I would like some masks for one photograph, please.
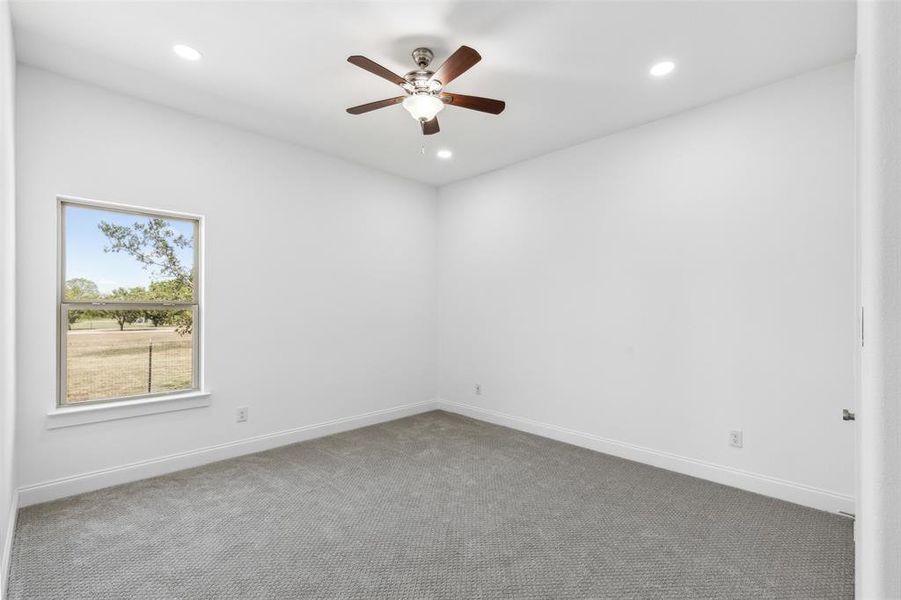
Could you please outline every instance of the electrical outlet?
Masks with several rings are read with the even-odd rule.
[[[739,448],[743,448],[743,432],[740,430],[733,430],[729,432],[729,445],[733,447]]]
[[[474,387],[474,393],[479,396],[482,395],[482,389],[480,384],[475,384]]]
[[[249,410],[248,407],[241,407],[237,409],[236,418],[236,422],[248,422],[248,414]]]

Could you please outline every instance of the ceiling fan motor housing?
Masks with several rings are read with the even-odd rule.
[[[411,94],[435,94],[439,92],[442,87],[441,83],[436,80],[432,79],[433,72],[423,69],[408,72],[404,77],[407,83],[401,86]]]

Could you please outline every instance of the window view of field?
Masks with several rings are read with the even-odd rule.
[[[61,403],[73,404],[192,389],[194,385],[194,319],[196,307],[194,280],[194,222],[190,221],[65,204],[64,284],[62,298],[64,315],[63,352],[65,380]]]
[[[98,315],[94,318],[88,314],[72,324],[66,335],[66,404],[171,391],[191,389],[193,385],[193,347],[191,333],[180,334],[175,325],[155,324],[149,319],[140,316],[133,323],[125,323],[122,329],[116,319]]]

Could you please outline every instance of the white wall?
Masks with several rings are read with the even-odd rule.
[[[16,486],[14,452],[15,410],[15,261],[14,122],[13,106],[14,102],[15,60],[8,2],[4,0],[0,4],[0,599],[5,596],[9,550],[15,513],[15,494]]]
[[[441,189],[439,203],[433,189],[27,67],[18,72],[18,295],[19,357],[19,477],[31,501],[182,465],[153,466],[156,459],[430,399],[435,391],[437,345],[439,392],[450,408],[674,469],[831,510],[853,510],[853,428],[839,419],[853,397],[855,337],[852,66],[845,63]],[[66,194],[205,214],[207,218],[207,383],[213,394],[212,407],[49,431],[44,417],[54,397],[56,194]],[[260,301],[255,327],[235,326],[231,317]],[[727,447],[729,429],[744,430],[745,448]],[[234,423],[235,407],[250,406],[250,423]]]
[[[439,204],[439,394],[457,410],[704,477],[831,510],[853,510],[853,428],[839,417],[854,395],[855,301],[853,81],[851,64],[841,64],[440,189]],[[730,429],[744,430],[744,449],[730,448],[726,436]],[[474,383],[482,384],[482,396],[474,395]]]
[[[20,480],[24,501],[40,500],[77,489],[65,481],[41,487],[46,482],[375,411],[431,400],[435,389],[436,193],[433,189],[309,151],[20,65],[18,76],[18,303],[20,407],[18,423]],[[55,351],[56,194],[198,213],[206,216],[206,379],[212,407],[48,431],[45,416],[54,396]],[[98,479],[100,484],[160,470],[153,467]],[[249,406],[250,422],[235,424],[236,407]],[[279,437],[265,442],[273,445],[291,440]],[[230,447],[212,457],[238,451]]]

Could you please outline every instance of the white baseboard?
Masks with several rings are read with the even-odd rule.
[[[478,407],[439,399],[404,405],[324,422],[171,455],[21,487],[18,494],[18,505],[23,507],[124,483],[161,475],[205,464],[396,419],[438,408],[470,417],[707,480],[830,512],[854,513],[854,499],[850,496],[798,483],[636,445]],[[9,549],[4,547],[3,562],[5,569]],[[15,514],[9,518],[14,522]]]
[[[612,455],[787,501],[825,511],[854,513],[854,499],[850,496],[798,483],[636,445],[504,413],[480,407],[438,399],[436,403],[440,409]]]
[[[392,420],[436,409],[437,405],[433,399],[423,402],[408,404],[281,431],[170,455],[25,486],[19,488],[19,505],[23,507],[54,500],[111,486],[165,474],[243,455],[250,454],[278,447]]]
[[[12,544],[15,532],[17,515],[19,506],[19,501],[18,494],[14,491],[12,496],[10,508],[5,525],[5,534],[3,539],[2,554],[0,557],[0,599],[6,599],[7,595],[12,549]]]

